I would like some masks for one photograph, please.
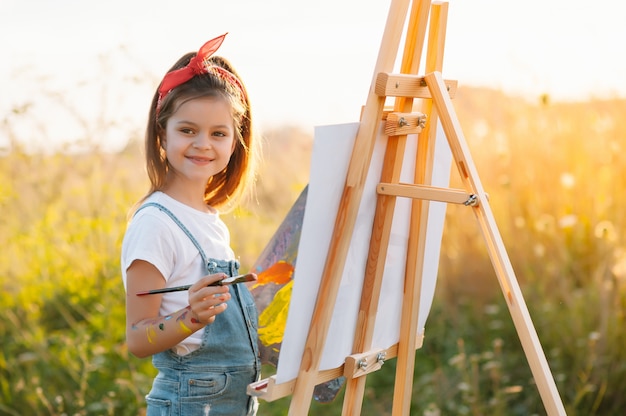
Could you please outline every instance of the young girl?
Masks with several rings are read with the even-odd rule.
[[[212,55],[222,43],[224,35],[207,42],[198,53],[185,54],[166,74],[153,98],[146,133],[146,161],[151,187],[132,217],[124,237],[121,259],[123,281],[127,292],[127,341],[130,352],[139,357],[151,356],[158,373],[147,397],[147,415],[255,415],[257,402],[246,394],[247,385],[257,380],[260,373],[257,340],[257,313],[254,300],[244,284],[209,286],[227,277],[238,274],[239,265],[230,246],[229,233],[216,208],[231,208],[253,179],[253,168],[257,144],[252,132],[251,114],[247,92],[239,77],[227,60]],[[190,284],[190,290],[140,296],[136,293]]]

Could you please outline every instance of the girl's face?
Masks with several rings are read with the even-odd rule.
[[[230,104],[224,99],[213,97],[205,97],[190,100],[182,104],[173,115],[169,118],[163,140],[163,144],[170,167],[171,174],[168,179],[170,186],[200,186],[203,191],[208,179],[221,171],[226,167],[235,148],[236,143],[234,127]]]

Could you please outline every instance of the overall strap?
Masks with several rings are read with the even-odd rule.
[[[135,213],[135,214],[141,210],[149,206],[153,206],[157,208],[168,215],[181,229],[190,239],[195,246],[198,250],[203,260],[203,264],[204,264],[206,268],[209,263],[209,260],[199,243],[192,234],[172,212],[164,206],[158,203],[154,202],[148,202],[139,207]]]

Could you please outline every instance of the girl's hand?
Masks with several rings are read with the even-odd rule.
[[[211,284],[227,277],[223,272],[211,275],[207,275],[191,286],[188,292],[190,309],[195,319],[204,324],[210,324],[215,320],[215,316],[225,311],[227,307],[226,303],[231,297],[227,286],[208,286]]]

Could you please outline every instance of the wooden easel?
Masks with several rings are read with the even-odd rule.
[[[409,17],[400,74],[392,74],[394,62],[397,55],[410,0],[392,0],[375,70],[353,150],[344,189],[297,379],[292,383],[276,384],[272,378],[250,385],[248,391],[269,401],[292,394],[289,414],[295,416],[308,414],[315,385],[343,375],[347,380],[342,415],[360,415],[366,375],[381,368],[386,359],[398,357],[393,404],[393,415],[408,415],[410,408],[415,352],[422,342],[417,329],[429,200],[466,205],[474,211],[487,245],[496,274],[545,407],[549,415],[565,415],[565,411],[533,325],[474,164],[451,102],[456,89],[456,82],[443,80],[441,76],[448,6],[447,2],[413,0]],[[381,119],[386,119],[385,133],[389,136],[380,182],[377,189],[378,197],[352,355],[346,358],[343,368],[318,371],[354,227],[379,125]],[[412,198],[411,231],[409,236],[399,344],[385,350],[372,350],[372,338],[396,197]],[[437,125],[439,118],[464,186],[464,190],[431,187],[434,146]],[[408,134],[420,134],[413,185],[398,182]],[[429,33],[425,76],[417,76],[427,25]],[[396,97],[393,112],[384,112],[386,97]],[[423,112],[413,112],[414,99],[424,99]]]

